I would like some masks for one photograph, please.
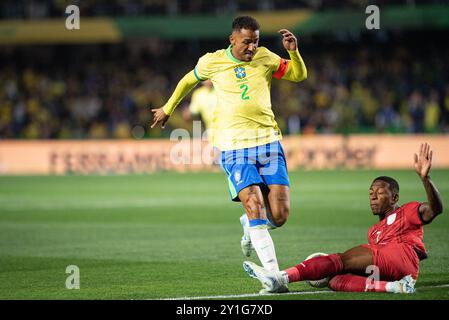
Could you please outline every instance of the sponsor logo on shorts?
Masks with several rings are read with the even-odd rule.
[[[240,171],[236,171],[234,175],[234,178],[238,186],[242,181],[241,180],[241,175]]]

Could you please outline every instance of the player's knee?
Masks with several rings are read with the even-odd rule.
[[[275,223],[277,227],[279,227],[285,224],[288,218],[288,212],[283,212],[285,213],[276,217],[272,217],[273,222]]]
[[[290,209],[289,206],[283,206],[278,208],[276,209],[278,210],[273,211],[271,217],[273,222],[279,227],[285,224],[288,218]]]
[[[275,221],[273,221],[276,226],[276,227],[280,227],[286,223],[287,219],[285,218],[280,218],[276,219],[272,219]]]

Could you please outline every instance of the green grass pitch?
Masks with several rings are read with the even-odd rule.
[[[245,274],[242,268],[243,256],[240,250],[241,227],[238,218],[243,211],[241,205],[230,202],[225,176],[221,173],[180,174],[172,173],[159,173],[154,175],[128,176],[0,177],[0,299],[158,299],[165,298],[252,294],[260,289],[259,283]],[[425,201],[425,192],[417,176],[412,170],[400,171],[349,171],[291,172],[291,215],[286,225],[272,232],[281,269],[296,264],[313,252],[341,252],[356,245],[366,242],[367,230],[377,219],[369,212],[368,189],[373,177],[385,174],[396,177],[401,185],[400,203],[416,200]],[[433,170],[431,174],[443,197],[446,212],[425,228],[425,242],[430,258],[423,261],[415,295],[360,293],[295,294],[252,298],[260,299],[449,299],[449,266],[449,170]],[[65,286],[67,265],[77,265],[80,271],[80,290],[68,290]],[[291,292],[311,292],[316,290],[303,283],[290,284]]]

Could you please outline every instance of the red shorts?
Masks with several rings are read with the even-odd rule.
[[[379,245],[372,245],[366,244],[361,246],[368,248],[372,251],[374,265],[379,268],[380,275],[380,279],[386,281],[396,281],[401,279],[405,276],[410,274],[416,280],[419,273],[419,257],[411,246],[403,243],[389,243],[391,244]]]

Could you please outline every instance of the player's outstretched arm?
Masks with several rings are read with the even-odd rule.
[[[284,48],[288,51],[290,58],[288,66],[286,72],[282,78],[290,81],[299,82],[305,80],[307,77],[307,70],[304,62],[298,50],[297,38],[288,29],[282,29],[278,32],[283,36],[282,41]]]
[[[432,158],[433,154],[429,144],[425,143],[421,145],[419,153],[414,155],[414,166],[416,171],[418,175],[421,179],[425,189],[427,196],[428,202],[421,204],[419,210],[425,222],[430,222],[439,214],[443,212],[443,207],[441,197],[436,187],[430,178],[429,173],[431,168]]]
[[[170,116],[177,106],[188,93],[197,85],[199,81],[196,77],[193,70],[192,70],[182,78],[179,82],[172,95],[168,101],[163,107],[150,110],[153,112],[153,122],[150,128],[153,128],[160,123],[163,129]]]

